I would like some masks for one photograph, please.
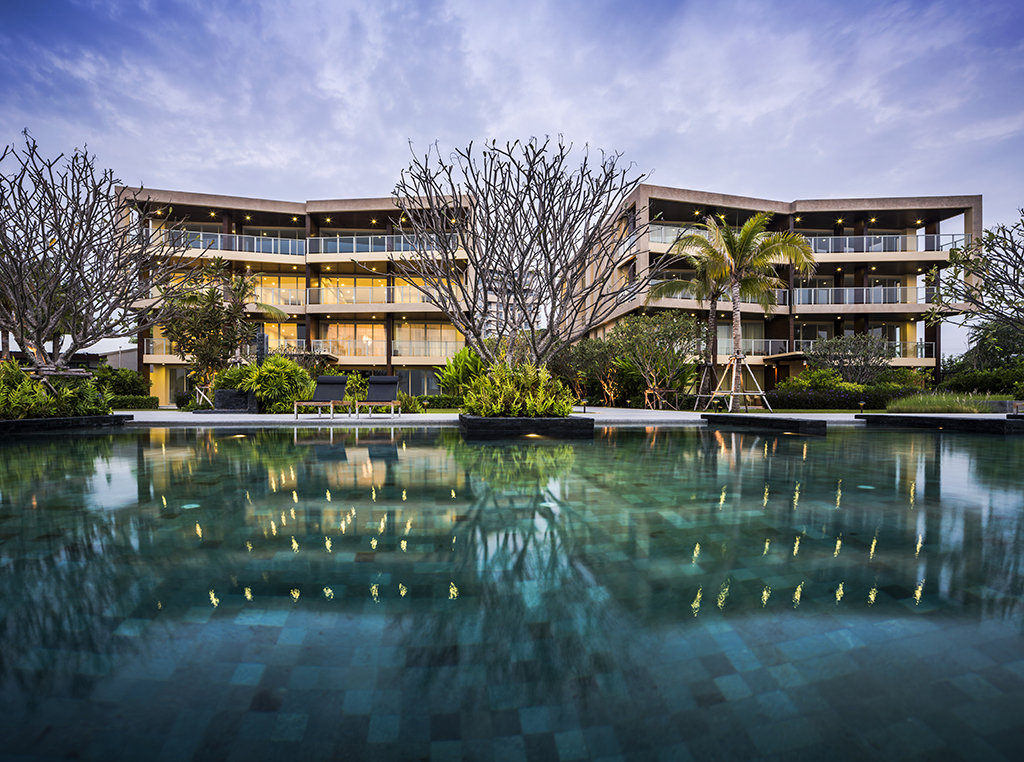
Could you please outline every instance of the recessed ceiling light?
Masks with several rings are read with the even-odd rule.
[[[329,217],[327,217],[325,221],[328,223],[331,223],[331,218]]]
[[[251,220],[251,216],[250,215],[246,215],[245,218],[247,221]]]
[[[297,216],[293,216],[292,219],[293,222],[297,222],[298,221],[298,217]]]
[[[215,211],[210,211],[210,217],[215,217],[216,215]]]

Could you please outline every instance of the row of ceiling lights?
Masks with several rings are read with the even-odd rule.
[[[694,209],[694,216],[699,217],[703,212],[699,209]],[[872,216],[869,220],[869,224],[875,224],[878,219]],[[725,213],[720,213],[717,216],[720,220],[725,221]],[[836,218],[836,224],[844,224],[844,219],[842,218]],[[797,216],[793,219],[798,223],[802,221],[802,216]],[[916,219],[915,224],[919,226],[923,224],[922,219]]]

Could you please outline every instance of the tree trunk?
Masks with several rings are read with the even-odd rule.
[[[0,332],[0,360],[6,360],[10,358],[10,336],[8,331],[4,330]]]
[[[697,394],[708,396],[712,394],[717,386],[717,376],[714,370],[717,359],[718,350],[717,327],[717,308],[718,300],[716,296],[709,300],[708,330],[708,343],[705,361],[706,369],[701,375],[701,384]]]
[[[740,292],[739,279],[735,277],[731,281],[733,316],[733,335],[734,349],[733,356],[736,360],[733,364],[733,377],[732,381],[733,401],[742,389],[742,365],[741,361],[743,357],[741,330]]]

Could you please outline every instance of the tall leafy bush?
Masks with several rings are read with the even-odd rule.
[[[514,365],[498,364],[492,366],[488,374],[478,377],[471,382],[464,397],[463,412],[469,415],[488,417],[565,417],[571,414],[576,399],[570,390],[546,369],[526,363]]]

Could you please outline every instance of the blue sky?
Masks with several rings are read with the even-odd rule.
[[[443,148],[461,147],[471,141],[563,134],[574,143],[621,152],[656,184],[778,199],[983,193],[985,225],[1014,221],[1024,198],[1024,4],[1018,2],[788,2],[612,2],[607,0],[421,1],[220,0],[123,2],[115,0],[5,0],[0,7],[0,142],[14,143],[25,126],[52,155],[85,144],[124,181],[151,187],[293,200],[386,196],[409,157],[409,140],[420,150],[436,139]]]

